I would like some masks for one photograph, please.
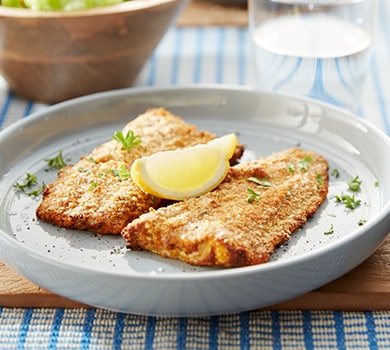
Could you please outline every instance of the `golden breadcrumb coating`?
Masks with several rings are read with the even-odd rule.
[[[190,199],[156,210],[152,209],[129,224],[122,230],[122,236],[130,248],[148,250],[165,257],[176,259],[195,265],[232,267],[259,264],[268,261],[275,248],[288,239],[293,232],[306,222],[307,218],[315,213],[317,209],[325,199],[328,191],[328,165],[326,160],[316,153],[295,148],[276,153],[266,158],[240,164],[231,168],[225,180],[213,191],[199,197]]]
[[[207,142],[215,138],[214,134],[204,131],[197,130],[195,126],[188,124],[165,109],[159,109],[150,109],[130,122],[124,127],[123,132],[131,130],[141,139],[142,143],[126,151],[120,142],[111,140],[95,148],[90,154],[83,157],[75,164],[61,169],[56,180],[45,188],[42,200],[36,211],[37,217],[43,220],[58,226],[74,229],[87,230],[102,234],[120,234],[121,230],[131,221],[152,208],[156,208],[165,205],[165,201],[145,193],[128,177],[117,174],[129,172],[131,165],[135,159],[160,151],[177,149]],[[241,144],[237,149],[235,157],[240,157],[243,150]]]

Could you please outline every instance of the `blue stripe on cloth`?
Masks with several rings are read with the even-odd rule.
[[[275,83],[273,89],[274,91],[278,90],[285,84],[290,81],[300,66],[302,62],[302,58],[298,58],[295,65],[288,75],[284,78],[278,82]]]
[[[156,67],[157,58],[156,51],[154,51],[154,52],[149,60],[149,72],[147,80],[147,84],[148,86],[152,86],[155,85]]]
[[[7,116],[8,111],[13,97],[13,93],[12,92],[8,92],[4,103],[2,108],[0,112],[0,129],[2,125]]]
[[[238,70],[239,74],[238,75],[238,83],[242,85],[246,84],[246,52],[247,54],[246,46],[247,40],[246,36],[247,30],[245,27],[238,29],[238,41],[237,45],[238,49],[238,66],[239,64]]]
[[[378,349],[377,340],[377,336],[375,322],[374,318],[373,313],[372,311],[368,311],[364,313],[366,320],[366,326],[368,338],[369,346],[371,350],[375,350]]]
[[[195,59],[195,67],[193,77],[193,82],[198,84],[201,80],[202,57],[202,53],[204,38],[204,29],[201,27],[196,30],[195,47],[195,55],[194,53]]]
[[[87,309],[85,316],[83,327],[83,331],[81,341],[82,349],[84,350],[89,349],[92,331],[95,318],[96,309],[92,308],[91,309]]]
[[[372,61],[372,74],[374,82],[376,92],[378,96],[377,100],[380,107],[381,115],[384,126],[386,132],[390,135],[389,116],[388,116],[385,104],[385,100],[382,87],[380,80],[380,75],[378,74],[378,70],[375,52]],[[379,10],[380,18],[379,22],[381,31],[383,32],[387,40],[384,40],[385,45],[386,43],[387,50],[390,54],[390,24],[388,20],[388,12],[386,8],[386,1],[379,1],[379,6],[380,6]]]
[[[212,316],[211,318],[210,316],[209,331],[209,350],[218,349],[218,343],[219,323],[219,317],[217,316]]]
[[[275,310],[272,310],[271,313],[272,327],[273,345],[273,349],[276,350],[280,349],[282,348],[281,343],[281,339],[280,322],[280,318],[279,311]]]
[[[385,101],[379,75],[375,58],[372,61],[372,74],[375,88],[378,98],[377,98],[379,106],[381,113],[382,120],[384,127],[385,132],[390,135],[390,128],[388,116],[386,108]]]
[[[57,348],[58,338],[60,331],[61,325],[64,315],[64,309],[62,308],[58,308],[55,312],[51,329],[50,336],[50,341],[48,345],[48,349],[55,349]]]
[[[353,90],[352,86],[348,85],[348,83],[345,78],[344,74],[340,65],[340,58],[336,58],[335,61],[336,71],[342,86],[351,94],[353,94]],[[349,70],[348,74],[352,74],[349,69],[348,72]],[[350,65],[348,68],[351,68]]]
[[[249,338],[250,333],[249,322],[250,316],[249,312],[242,312],[240,315],[240,348],[241,350],[246,349],[250,349],[250,336]]]
[[[171,80],[171,84],[175,85],[178,81],[179,69],[180,54],[182,45],[183,29],[178,27],[175,31],[176,36],[175,43],[173,50],[172,72]]]
[[[153,348],[154,339],[155,335],[156,317],[152,316],[149,316],[147,320],[146,330],[145,343],[145,349],[148,350]]]
[[[33,308],[27,308],[24,313],[24,314],[19,334],[18,338],[17,349],[24,349],[25,347],[26,338],[27,336],[30,324],[33,314]]]
[[[225,36],[225,30],[223,27],[219,27],[218,30],[218,42],[216,55],[217,59],[216,73],[216,77],[215,78],[217,83],[223,83],[223,77],[224,57]]]
[[[312,325],[312,321],[311,312],[309,311],[302,311],[303,327],[303,334],[305,346],[306,349],[313,349],[313,342]]]
[[[334,311],[333,314],[334,323],[337,346],[338,349],[344,349],[345,347],[345,333],[344,324],[343,313],[340,311]]]
[[[324,77],[323,63],[324,63],[323,59],[317,59],[316,61],[315,72],[315,76],[313,84],[308,96],[310,97],[317,98],[321,98],[321,100],[325,101],[332,104],[343,107],[342,102],[339,100],[331,96],[326,90],[323,79]]]
[[[186,347],[187,332],[188,320],[187,318],[179,318],[178,323],[177,345],[177,349],[185,349]]]
[[[23,116],[25,117],[29,115],[29,113],[30,115],[34,104],[31,100],[30,102],[27,102],[24,112],[24,115]]]
[[[389,50],[390,48],[390,41],[389,43],[390,37],[390,24],[388,19],[388,15],[389,11],[386,8],[387,1],[379,1],[379,21],[381,31],[383,32],[386,37],[387,40],[385,40],[386,45]]]
[[[113,348],[113,349],[117,349],[120,350],[122,346],[123,337],[123,333],[125,321],[125,314],[123,313],[118,312],[116,318],[114,333]]]

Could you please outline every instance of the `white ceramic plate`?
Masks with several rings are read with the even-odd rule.
[[[390,230],[390,141],[386,135],[362,120],[343,111],[322,103],[281,95],[260,93],[241,88],[205,86],[161,89],[128,89],[87,96],[53,106],[29,116],[0,133],[0,259],[17,271],[39,285],[60,295],[91,305],[135,314],[181,316],[223,314],[264,307],[287,300],[312,290],[348,272],[372,254]],[[296,146],[315,150],[328,158],[331,174],[335,168],[341,176],[331,175],[329,196],[312,219],[275,253],[270,262],[257,266],[229,269],[199,268],[149,253],[128,251],[120,237],[100,236],[91,233],[61,229],[37,220],[34,212],[40,200],[15,192],[14,183],[22,181],[28,172],[36,175],[39,181],[51,182],[57,174],[48,170],[45,160],[63,151],[64,158],[76,162],[79,156],[90,152],[93,147],[111,138],[112,134],[130,120],[150,107],[165,107],[201,128],[220,134],[235,132],[248,151],[244,157],[267,155],[274,151]],[[362,202],[358,208],[351,210],[336,202],[335,196],[349,192],[347,182],[357,175],[362,182],[361,189],[354,196]],[[325,234],[332,226],[334,234]]]

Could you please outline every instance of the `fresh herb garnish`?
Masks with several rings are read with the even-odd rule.
[[[324,232],[325,235],[329,235],[334,234],[334,227],[332,223],[330,227],[327,231]]]
[[[362,182],[359,178],[360,177],[356,176],[348,182],[348,185],[350,190],[355,192],[359,190]]]
[[[40,187],[26,193],[29,196],[35,197],[43,193],[44,190],[46,186],[44,182],[43,181]]]
[[[78,171],[84,173],[89,172],[89,169],[82,167],[78,167]]]
[[[23,183],[16,182],[14,185],[14,187],[23,192],[26,190],[24,189],[30,188],[38,183],[37,178],[36,176],[30,173],[27,173],[26,175]]]
[[[131,175],[130,171],[126,169],[126,167],[122,164],[120,168],[118,170],[112,169],[110,169],[114,175],[118,177],[122,180],[124,180],[130,177]]]
[[[298,161],[298,169],[301,170],[307,170],[308,168],[308,164],[312,161],[312,157],[310,156],[308,156]]]
[[[347,195],[342,193],[340,196],[336,195],[335,197],[336,201],[344,204],[346,208],[350,209],[352,210],[356,208],[361,204],[361,200],[357,199],[356,199],[354,195]]]
[[[139,136],[134,134],[133,130],[128,130],[126,134],[124,135],[122,131],[117,131],[112,137],[112,139],[116,140],[117,142],[121,143],[125,150],[128,151],[133,147],[141,144],[141,140]]]
[[[253,203],[254,201],[258,201],[260,197],[260,194],[255,192],[255,191],[250,188],[247,188],[247,191],[249,194],[248,200],[247,198],[248,203]]]
[[[47,159],[45,160],[50,168],[55,169],[60,169],[66,166],[67,165],[64,159],[62,154],[62,150],[60,150],[58,154],[54,157],[50,159]]]
[[[98,185],[99,184],[95,181],[89,186],[88,191],[93,191]]]
[[[358,222],[359,227],[360,226],[362,226],[368,221],[364,219],[360,219]]]
[[[291,162],[289,162],[287,170],[289,172],[294,172],[295,170],[294,164]]]
[[[374,184],[375,187],[378,187],[379,185],[379,181],[375,181]]]
[[[30,173],[27,173],[26,175],[23,183],[15,182],[14,186],[17,190],[25,193],[26,195],[35,197],[41,194],[46,186],[42,181],[42,183],[40,187],[35,189],[32,189],[32,188],[38,184],[38,181],[36,176]],[[26,191],[27,189],[31,189],[33,190],[29,191]]]
[[[318,186],[323,186],[324,184],[324,177],[323,175],[319,173],[320,174],[317,174],[316,178]]]
[[[270,187],[272,185],[271,182],[266,179],[261,179],[254,177],[249,177],[247,180],[251,182],[253,182],[258,185],[265,187]]]
[[[339,178],[340,174],[338,169],[336,168],[331,171],[331,175],[335,177],[335,178]]]

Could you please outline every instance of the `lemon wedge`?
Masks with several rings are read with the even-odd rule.
[[[194,146],[178,150],[159,152],[149,156],[137,159],[133,164],[131,168],[131,176],[133,180],[141,189],[150,194],[163,198],[174,200],[183,200],[191,197],[195,197],[210,191],[219,185],[226,176],[229,169],[229,160],[232,156],[236,148],[237,142],[235,134],[228,134],[204,144]]]

